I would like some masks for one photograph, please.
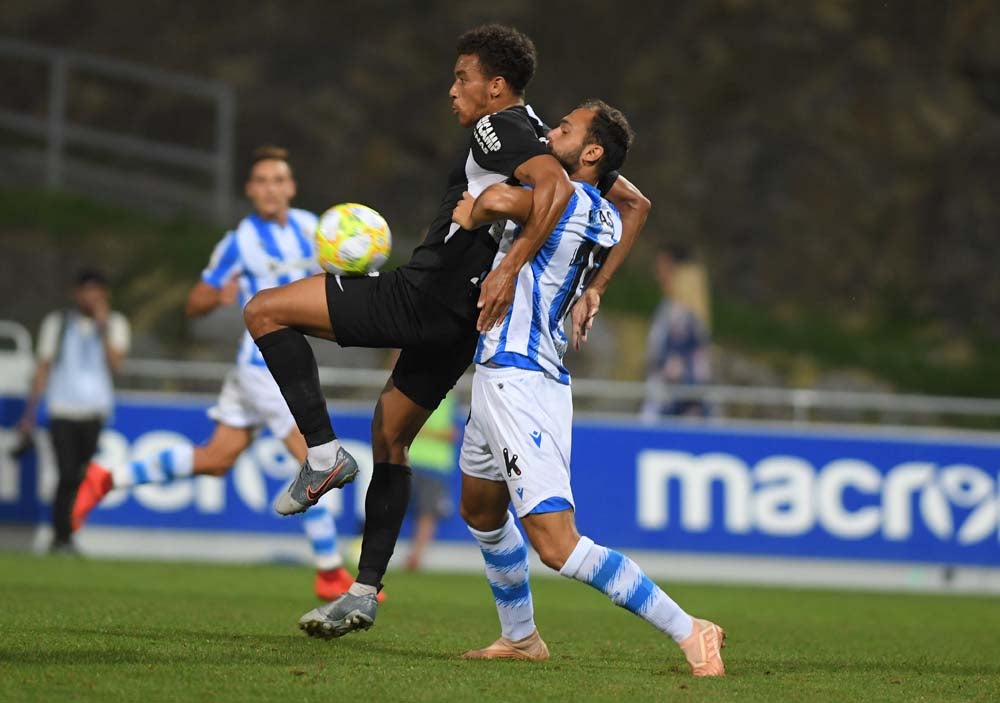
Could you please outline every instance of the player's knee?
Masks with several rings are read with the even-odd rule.
[[[481,520],[480,514],[474,509],[462,501],[459,506],[459,513],[464,522],[470,527],[474,529],[481,529],[477,526]]]
[[[475,530],[483,532],[489,532],[498,529],[503,526],[506,519],[506,510],[503,511],[502,516],[498,516],[495,511],[483,509],[480,505],[472,504],[462,501],[459,507],[459,513],[465,523],[470,527]]]
[[[257,338],[273,330],[276,326],[273,320],[272,290],[268,289],[257,293],[250,299],[244,308],[244,318],[247,328],[253,337]]]
[[[569,556],[569,553],[559,545],[553,544],[542,544],[535,547],[540,559],[547,567],[557,571],[561,570]]]
[[[403,436],[401,432],[394,431],[378,420],[372,420],[371,433],[373,456],[375,463],[387,462],[395,464],[405,464],[409,461],[407,455],[408,447],[408,438]]]

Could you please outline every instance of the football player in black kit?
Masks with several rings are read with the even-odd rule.
[[[534,256],[561,217],[574,189],[564,169],[549,152],[543,138],[548,129],[524,102],[524,91],[536,68],[534,43],[515,29],[488,24],[460,35],[450,99],[461,126],[473,128],[470,145],[448,177],[448,188],[425,239],[403,267],[375,276],[316,276],[258,293],[245,307],[245,321],[308,444],[308,457],[296,479],[274,504],[278,512],[291,515],[313,506],[325,492],[354,480],[358,466],[335,437],[319,382],[315,358],[304,335],[328,339],[346,347],[401,348],[401,354],[377,402],[372,422],[373,474],[365,500],[366,520],[357,580],[346,595],[301,617],[299,626],[313,636],[336,637],[374,624],[378,593],[409,502],[411,478],[406,451],[420,428],[471,362],[480,331],[490,329],[506,315],[519,269]],[[467,190],[474,197],[490,185],[510,179],[533,187],[533,205],[528,220],[502,264],[489,271],[498,246],[488,227],[466,232],[451,222],[452,211]],[[612,173],[600,187],[623,214],[622,252],[605,263],[605,279],[610,277],[644,223],[650,204],[634,186]],[[574,310],[573,323],[585,332],[593,313]]]

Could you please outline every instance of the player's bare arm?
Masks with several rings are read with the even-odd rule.
[[[507,312],[513,299],[515,282],[521,267],[535,255],[559,221],[573,193],[573,187],[564,168],[553,156],[539,155],[527,160],[515,170],[514,175],[518,180],[533,187],[532,207],[522,231],[503,260],[487,277],[483,284],[478,304],[481,311],[476,328],[481,332],[487,331],[497,325]]]
[[[606,196],[618,209],[622,219],[622,234],[620,242],[610,250],[606,260],[571,310],[573,348],[578,350],[583,342],[587,342],[587,335],[599,310],[600,300],[612,278],[625,259],[644,226],[652,204],[636,186],[620,175]]]
[[[200,317],[208,314],[221,305],[227,305],[232,303],[236,300],[238,289],[238,282],[234,279],[227,282],[221,289],[203,281],[197,282],[189,292],[185,307],[185,314],[189,317]]]
[[[452,221],[469,231],[493,222],[508,219],[521,224],[527,221],[532,205],[532,193],[529,189],[503,184],[496,184],[486,189],[475,199],[467,190],[453,211]]]
[[[622,264],[643,228],[651,208],[651,203],[638,188],[623,176],[619,176],[605,197],[618,208],[622,222],[622,234],[620,242],[610,250],[607,259],[595,275],[589,287],[595,288],[599,294],[603,295],[612,277]]]
[[[40,360],[37,365],[33,376],[30,389],[23,414],[17,426],[17,431],[22,435],[30,435],[35,427],[38,406],[47,386],[52,366],[51,360]]]

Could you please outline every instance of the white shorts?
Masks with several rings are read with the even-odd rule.
[[[476,478],[506,482],[516,514],[521,518],[549,499],[563,499],[574,506],[570,482],[572,399],[570,386],[559,383],[541,372],[508,367],[496,368],[478,365],[473,376],[471,410],[460,454],[460,467],[463,473]]]
[[[215,405],[208,410],[208,415],[217,422],[235,428],[258,428],[266,425],[275,437],[283,439],[289,435],[295,427],[295,421],[283,397],[277,384],[266,367],[248,366],[238,366],[227,373],[222,389]]]

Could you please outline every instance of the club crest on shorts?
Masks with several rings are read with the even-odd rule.
[[[503,448],[503,456],[508,478],[513,475],[520,476],[522,473],[521,469],[517,466],[518,455],[516,454],[511,455],[506,447]]]

